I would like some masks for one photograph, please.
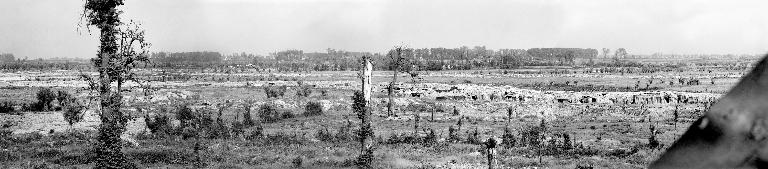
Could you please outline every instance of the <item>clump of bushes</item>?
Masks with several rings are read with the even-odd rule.
[[[351,121],[347,121],[347,124],[339,127],[336,134],[335,134],[328,129],[329,128],[318,129],[316,135],[315,133],[315,138],[321,141],[330,142],[338,142],[349,141],[357,138],[354,136],[352,131],[353,125]]]
[[[145,117],[145,122],[147,127],[150,131],[152,133],[156,135],[169,135],[173,133],[173,128],[170,123],[170,121],[171,121],[169,116],[164,114],[151,117],[147,114]]]
[[[13,144],[12,135],[12,131],[3,129],[4,130],[0,130],[0,146],[5,147],[6,147]]]
[[[408,111],[419,112],[431,112],[435,107],[428,104],[423,104],[413,103],[415,104],[410,104],[407,106],[406,106],[404,110]]]
[[[300,156],[295,157],[292,161],[292,167],[295,168],[301,168],[303,163],[303,158]]]
[[[238,135],[238,131],[236,129],[236,122],[231,125],[234,127],[229,127],[222,121],[216,119],[212,116],[213,112],[204,110],[194,110],[190,108],[188,104],[178,105],[174,112],[176,119],[180,121],[180,125],[176,127],[171,124],[171,118],[167,113],[159,114],[153,117],[145,116],[145,121],[150,131],[157,137],[180,136],[184,139],[195,138],[208,138],[212,139],[223,138],[230,138],[234,135]]]
[[[22,105],[22,110],[29,111],[43,111],[62,110],[67,111],[66,108],[78,108],[85,107],[80,105],[75,98],[69,93],[65,91],[57,91],[55,92],[49,88],[41,88],[36,94],[37,101],[33,103],[26,105]],[[54,101],[58,101],[59,105],[57,106],[54,105]],[[65,107],[70,106],[72,107]]]
[[[335,141],[335,137],[333,136],[332,132],[329,131],[328,128],[324,128],[322,129],[318,129],[315,135],[315,138],[321,141],[330,142],[331,142]]]
[[[315,116],[322,115],[323,113],[323,106],[321,103],[313,101],[306,103],[305,109],[304,116]]]
[[[69,93],[63,91],[59,91],[59,97],[61,106],[63,111],[63,116],[70,126],[81,121],[83,117],[85,109],[86,110],[86,106],[79,102],[78,102],[76,98],[70,96]]]
[[[482,143],[481,139],[480,141],[479,133],[477,128],[476,128],[472,131],[467,131],[467,140],[466,138],[465,143],[469,144],[473,144],[478,145]]]
[[[281,120],[283,119],[287,119],[296,117],[292,112],[285,110],[287,111],[282,111],[281,116]]]
[[[502,141],[503,139],[502,146],[506,148],[510,148],[516,146],[516,139],[510,128],[506,127],[508,128],[505,128],[504,133],[502,136]]]
[[[265,134],[263,138],[264,139],[260,139],[261,143],[265,144],[274,145],[284,145],[299,144],[303,144],[307,142],[308,140],[302,135],[293,134],[289,135],[282,132],[276,132],[278,133],[270,134]]]
[[[246,137],[246,139],[251,140],[258,138],[262,138],[260,137],[264,136],[264,130],[262,126],[260,125],[258,125],[256,129],[252,130],[251,131]]]
[[[312,86],[304,84],[304,82],[302,81],[298,81],[297,84],[298,84],[298,88],[296,92],[296,95],[300,97],[308,97],[311,95],[312,91]]]
[[[276,122],[282,119],[281,113],[276,109],[274,105],[270,104],[264,104],[259,107],[259,117],[263,123],[271,123]]]
[[[388,138],[387,137],[384,141],[385,144],[420,144],[426,146],[431,146],[436,144],[438,138],[433,129],[429,129],[424,131],[427,134],[423,136],[411,133],[391,133]]]
[[[536,147],[540,145],[544,137],[544,134],[543,134],[546,129],[543,125],[538,125],[540,126],[527,126],[522,129],[520,133],[521,134],[521,138],[520,145],[523,146]]]
[[[53,107],[52,102],[57,99],[57,93],[53,92],[50,88],[41,88],[36,94],[37,102],[36,102],[31,105],[31,109],[34,111],[46,111],[53,110]]]
[[[284,95],[287,90],[287,86],[275,86],[269,85],[271,86],[265,86],[265,88],[264,88],[267,98],[276,98],[284,96]]]
[[[239,138],[240,136],[244,136],[246,125],[242,122],[238,121],[234,121],[233,123],[232,121],[231,135],[232,137]]]
[[[15,113],[16,111],[14,107],[15,105],[15,103],[11,101],[2,101],[4,102],[0,102],[0,113],[8,114]]]

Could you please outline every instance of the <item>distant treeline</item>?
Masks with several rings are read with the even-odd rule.
[[[375,70],[389,70],[390,58],[385,54],[365,52],[353,52],[331,49],[327,49],[325,53],[316,52],[306,53],[301,50],[288,50],[271,53],[267,56],[260,56],[244,53],[227,55],[223,55],[217,52],[185,52],[169,53],[165,52],[153,53],[151,57],[154,66],[165,68],[181,68],[208,67],[218,65],[248,65],[255,68],[282,71],[336,71],[357,70],[359,58],[364,55],[373,57]],[[503,49],[491,50],[481,47],[463,47],[459,48],[430,48],[414,49],[410,48],[403,51],[403,55],[407,60],[408,65],[419,70],[462,70],[492,68],[512,68],[522,66],[546,66],[569,65],[575,64],[574,60],[578,58],[584,59],[595,58],[598,54],[597,49],[563,48]]]
[[[664,65],[691,64],[705,66],[734,66],[727,63],[715,62],[708,62],[709,58],[731,58],[735,59],[744,58],[751,59],[758,58],[760,55],[684,55],[690,59],[700,58],[694,62],[675,62],[642,63],[631,60],[646,58],[679,58],[679,55],[663,55],[658,53],[651,55],[631,55],[621,47],[611,54],[609,49],[603,48],[601,53],[597,49],[569,48],[499,49],[495,50],[487,49],[483,46],[469,47],[464,46],[457,48],[422,48],[418,49],[408,48],[401,52],[405,60],[405,68],[409,70],[424,71],[484,69],[508,69],[526,66],[566,66],[589,67],[641,67],[655,65],[666,66]],[[287,50],[271,53],[265,56],[245,53],[225,54],[210,51],[190,52],[157,52],[150,55],[151,63],[139,65],[140,68],[190,69],[212,69],[221,70],[234,68],[241,69],[256,69],[260,71],[341,71],[358,70],[360,56],[372,56],[375,70],[391,70],[389,53],[353,52],[326,48],[326,52],[305,52],[301,50]],[[80,70],[93,69],[88,59],[39,59],[31,60],[15,58],[12,54],[0,54],[0,70],[10,71],[27,70]],[[739,69],[747,67],[746,63],[737,63]]]
[[[174,53],[170,52],[160,52],[151,54],[150,58],[152,63],[156,66],[161,67],[203,67],[213,66],[221,64],[224,59],[222,55],[218,52],[212,52],[204,51],[202,52],[178,52]]]
[[[0,70],[9,71],[20,71],[35,70],[39,71],[52,70],[78,70],[89,69],[91,66],[86,59],[61,59],[59,58],[42,60],[44,59],[33,59],[33,60],[17,58],[12,54],[8,53],[2,53],[0,56]]]

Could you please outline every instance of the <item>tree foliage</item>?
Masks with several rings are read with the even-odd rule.
[[[99,128],[99,140],[96,152],[97,156],[96,163],[96,168],[136,168],[121,151],[122,147],[120,137],[129,118],[121,112],[122,102],[122,84],[127,81],[138,81],[131,70],[141,63],[148,61],[148,49],[150,45],[144,38],[144,32],[136,22],[123,23],[118,16],[123,12],[116,7],[123,5],[123,0],[86,0],[82,16],[85,21],[86,26],[96,26],[100,32],[100,44],[97,57],[90,60],[99,73],[98,83],[92,78],[86,78],[94,91],[98,91],[101,110],[100,114],[101,124]],[[116,89],[112,89],[111,84],[117,82]]]
[[[62,106],[63,114],[64,118],[68,123],[71,126],[79,122],[83,119],[84,114],[87,109],[85,105],[81,102],[77,100],[77,99],[66,92],[62,91],[59,91],[58,97],[59,95],[59,101]]]
[[[352,97],[353,103],[352,107],[357,116],[361,121],[361,125],[359,129],[355,131],[355,133],[359,139],[360,143],[364,147],[366,139],[373,138],[374,132],[369,120],[370,109],[365,105],[367,104],[362,91],[356,91]],[[362,151],[363,153],[357,159],[357,165],[361,168],[371,168],[371,164],[373,159],[373,148],[363,148]]]

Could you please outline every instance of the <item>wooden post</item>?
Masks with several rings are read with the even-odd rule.
[[[420,117],[419,117],[418,113],[414,113],[414,137],[418,137],[418,130]]]
[[[432,109],[431,116],[431,120],[429,121],[434,122],[434,116],[436,109],[437,104],[434,104],[433,108]]]
[[[491,137],[485,142],[487,158],[488,162],[488,167],[489,169],[493,169],[493,168],[495,161],[495,150],[497,142],[493,137]]]

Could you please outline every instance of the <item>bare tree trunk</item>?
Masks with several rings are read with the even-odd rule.
[[[437,105],[433,106],[431,114],[431,120],[429,121],[434,122],[434,115],[436,110],[436,106]]]
[[[397,75],[398,73],[397,68],[398,70],[397,66],[394,71],[393,69],[393,79],[389,86],[388,93],[387,115],[388,117],[394,115],[393,108],[394,105],[393,100],[394,91],[395,85],[397,82]]]
[[[362,90],[366,105],[364,116],[361,121],[361,127],[371,127],[371,111],[370,107],[372,91],[371,87],[372,70],[372,66],[368,58],[364,58],[362,80]],[[367,151],[372,149],[373,143],[373,139],[370,136],[362,138],[362,143],[361,155],[364,155]]]
[[[418,135],[419,119],[420,118],[418,114],[419,113],[414,113],[414,137],[417,137]]]

